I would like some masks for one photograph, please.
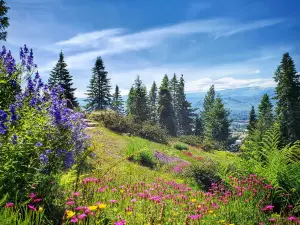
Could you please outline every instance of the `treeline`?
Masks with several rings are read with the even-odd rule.
[[[246,148],[248,145],[261,142],[265,133],[275,124],[278,124],[280,128],[280,141],[282,145],[295,142],[295,141],[300,140],[300,77],[296,70],[294,62],[289,53],[285,53],[275,73],[274,79],[277,84],[275,91],[275,96],[276,104],[274,108],[269,97],[266,93],[262,98],[258,107],[258,111],[257,115],[253,106],[250,112],[248,130],[249,135],[245,141]]]

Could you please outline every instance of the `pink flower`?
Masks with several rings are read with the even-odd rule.
[[[271,205],[269,205],[265,206],[262,210],[263,211],[270,211],[275,207]]]
[[[288,217],[289,222],[290,221],[293,221],[297,219],[296,217],[292,216]]]
[[[112,192],[116,192],[117,190],[118,189],[114,188],[113,187]]]
[[[35,203],[42,201],[42,198],[37,198],[39,199],[35,199],[34,202]]]
[[[85,214],[81,214],[76,217],[81,220],[82,220],[86,217],[88,216]]]
[[[269,221],[271,222],[275,222],[277,220],[274,218],[270,218]]]
[[[125,225],[126,224],[126,220],[121,220],[119,221],[114,223],[114,225]]]
[[[29,196],[31,199],[35,198],[36,194],[35,196],[35,193],[30,193]]]
[[[5,207],[6,208],[10,208],[14,206],[14,203],[10,202],[8,202]]]
[[[83,209],[80,205],[79,207],[77,207],[76,206],[75,211],[79,211]]]
[[[65,204],[70,205],[72,205],[76,203],[74,201],[70,201]]]
[[[195,220],[200,218],[203,216],[201,214],[198,214],[194,215],[190,215],[189,217],[190,219]]]
[[[74,216],[73,216],[70,221],[72,223],[78,223],[78,219]]]
[[[36,208],[32,205],[27,205],[30,210],[35,211],[36,211]]]
[[[117,203],[119,201],[115,200],[110,200],[111,203]]]
[[[81,194],[79,192],[75,192],[74,191],[73,196],[79,196]]]
[[[289,203],[288,208],[292,209],[290,208],[292,208],[294,207],[290,204]]]
[[[134,198],[130,200],[132,201],[130,202],[134,202],[138,201]]]
[[[103,192],[105,190],[102,188],[98,188],[98,192]]]

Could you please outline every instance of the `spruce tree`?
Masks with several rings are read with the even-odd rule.
[[[269,96],[266,94],[264,94],[258,107],[259,112],[258,115],[258,123],[262,133],[266,132],[269,128],[270,129],[273,124],[273,115],[272,104],[271,104]]]
[[[133,107],[133,104],[135,96],[135,90],[133,86],[130,89],[127,100],[126,105],[126,115],[129,116],[133,113],[131,111]]]
[[[151,89],[149,93],[149,102],[150,118],[151,122],[155,124],[155,123],[159,122],[157,120],[157,103],[158,99],[157,86],[155,82],[153,82]]]
[[[214,105],[215,101],[215,94],[214,85],[212,85],[206,95],[204,99],[203,107],[203,111],[201,115],[202,121],[203,121],[204,135],[205,140],[210,141],[212,140],[212,133],[211,126],[213,123],[211,116],[211,111]]]
[[[186,135],[191,134],[194,122],[194,117],[196,116],[193,109],[192,108],[191,103],[188,102],[186,98],[185,91],[185,86],[183,76],[182,74],[178,83],[177,83],[175,99],[176,105],[176,109],[175,107],[176,112],[177,130],[179,135]]]
[[[247,127],[248,131],[250,131],[250,132],[254,130],[256,125],[257,120],[256,118],[255,109],[253,105],[251,108],[251,110],[249,116],[249,123]]]
[[[208,132],[206,137],[210,140],[212,140],[218,143],[224,144],[227,145],[230,134],[230,130],[229,129],[231,122],[229,118],[230,113],[229,110],[225,109],[224,104],[221,99],[218,95],[215,100],[213,106],[210,111],[209,114],[209,120],[207,124],[206,132]]]
[[[78,103],[74,95],[76,88],[72,88],[73,83],[72,82],[72,77],[67,69],[67,65],[65,61],[64,60],[64,55],[62,51],[61,51],[59,55],[59,59],[57,63],[51,72],[50,75],[48,82],[50,88],[55,87],[53,86],[60,85],[64,90],[64,94],[63,92],[64,97],[68,100],[68,107],[71,108],[78,106]]]
[[[175,136],[176,134],[174,117],[174,113],[172,103],[172,99],[171,94],[169,90],[169,80],[167,75],[165,75],[162,81],[159,92],[158,107],[158,112],[159,122],[161,126],[162,127],[166,129],[170,135]]]
[[[195,130],[194,134],[197,136],[198,136],[202,137],[203,135],[203,123],[202,119],[200,115],[198,115],[195,120]]]
[[[283,55],[282,60],[275,73],[275,81],[277,82],[277,86],[275,90],[276,94],[275,98],[277,101],[276,113],[279,121],[282,140],[287,143],[296,141],[300,139],[300,77],[295,68],[294,63],[288,52]]]
[[[142,82],[139,76],[138,75],[133,86],[129,97],[127,103],[129,116],[131,116],[136,123],[142,123],[148,120],[150,115],[148,103],[147,91],[145,86]]]
[[[125,113],[124,112],[122,96],[121,97],[118,85],[116,85],[114,94],[112,96],[111,109],[121,114]]]
[[[6,41],[7,36],[6,27],[7,29],[10,24],[9,23],[9,19],[6,15],[9,9],[9,8],[4,0],[0,0],[0,40],[2,40]]]
[[[102,60],[99,56],[96,60],[95,65],[92,70],[93,73],[90,81],[90,85],[88,86],[87,95],[88,97],[86,101],[87,101],[86,109],[89,111],[96,110],[104,110],[109,108],[111,103],[111,98],[110,91],[111,87],[110,84],[110,80],[107,76],[107,71],[106,73],[105,68]]]
[[[174,120],[176,128],[176,132],[178,132],[179,128],[179,116],[178,118],[179,111],[179,107],[180,103],[178,101],[178,86],[179,84],[175,72],[172,78],[169,82],[169,89],[172,99],[172,103],[174,114]]]

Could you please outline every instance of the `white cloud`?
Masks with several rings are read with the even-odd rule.
[[[185,36],[193,34],[203,34],[210,35],[215,38],[226,37],[237,34],[238,33],[274,25],[282,22],[282,20],[276,19],[254,21],[254,22],[243,24],[232,20],[220,19],[212,19],[208,20],[199,20],[181,23],[173,25],[145,30],[133,33],[124,33],[125,30],[119,28],[92,32],[78,35],[67,40],[56,43],[57,46],[64,47],[76,46],[78,48],[94,48],[91,50],[75,54],[67,58],[70,67],[79,68],[86,64],[89,61],[94,60],[97,56],[114,55],[126,52],[147,49],[158,45],[171,38],[176,37]]]

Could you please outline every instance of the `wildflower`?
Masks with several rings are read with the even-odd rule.
[[[275,222],[277,220],[274,218],[270,218],[269,221],[271,222]]]
[[[115,200],[110,200],[110,203],[117,203],[119,201]]]
[[[92,211],[93,211],[97,210],[98,206],[88,206],[88,209]]]
[[[98,205],[98,208],[101,209],[105,209],[106,208],[106,204],[102,203]]]
[[[290,221],[293,221],[297,219],[296,217],[292,216],[288,217],[289,222]]]
[[[78,223],[78,219],[74,216],[73,216],[70,221],[72,223]]]
[[[126,224],[126,220],[121,220],[119,221],[114,223],[114,225],[125,225]]]
[[[41,207],[39,207],[38,210],[39,212],[43,212],[43,208]]]
[[[190,215],[189,217],[190,219],[195,220],[200,218],[203,216],[201,214],[198,214],[194,215]]]
[[[138,201],[134,198],[130,200],[132,201],[130,202],[134,202]]]
[[[75,192],[74,191],[73,196],[79,196],[81,194],[79,192]]]
[[[38,199],[34,199],[34,203],[36,203],[42,201],[42,198],[36,198]]]
[[[271,205],[269,205],[265,206],[262,210],[263,211],[270,211],[275,207]]]
[[[67,219],[68,218],[70,218],[74,216],[75,214],[76,213],[70,210],[66,210]]]
[[[76,217],[80,220],[82,220],[86,217],[88,216],[85,214],[81,214]]]
[[[76,203],[74,201],[70,201],[65,204],[70,205],[72,205]]]
[[[29,195],[30,199],[36,198],[34,197],[36,196],[35,193],[30,193]]]
[[[30,210],[35,211],[36,211],[36,208],[32,205],[27,205]]]
[[[40,147],[44,145],[40,142],[38,142],[34,145],[37,147]]]
[[[192,201],[193,203],[197,201],[196,199],[191,199],[191,203]]]
[[[14,206],[14,203],[10,202],[8,202],[5,207],[6,208],[10,208]]]
[[[207,211],[211,214],[215,211],[212,210]]]

